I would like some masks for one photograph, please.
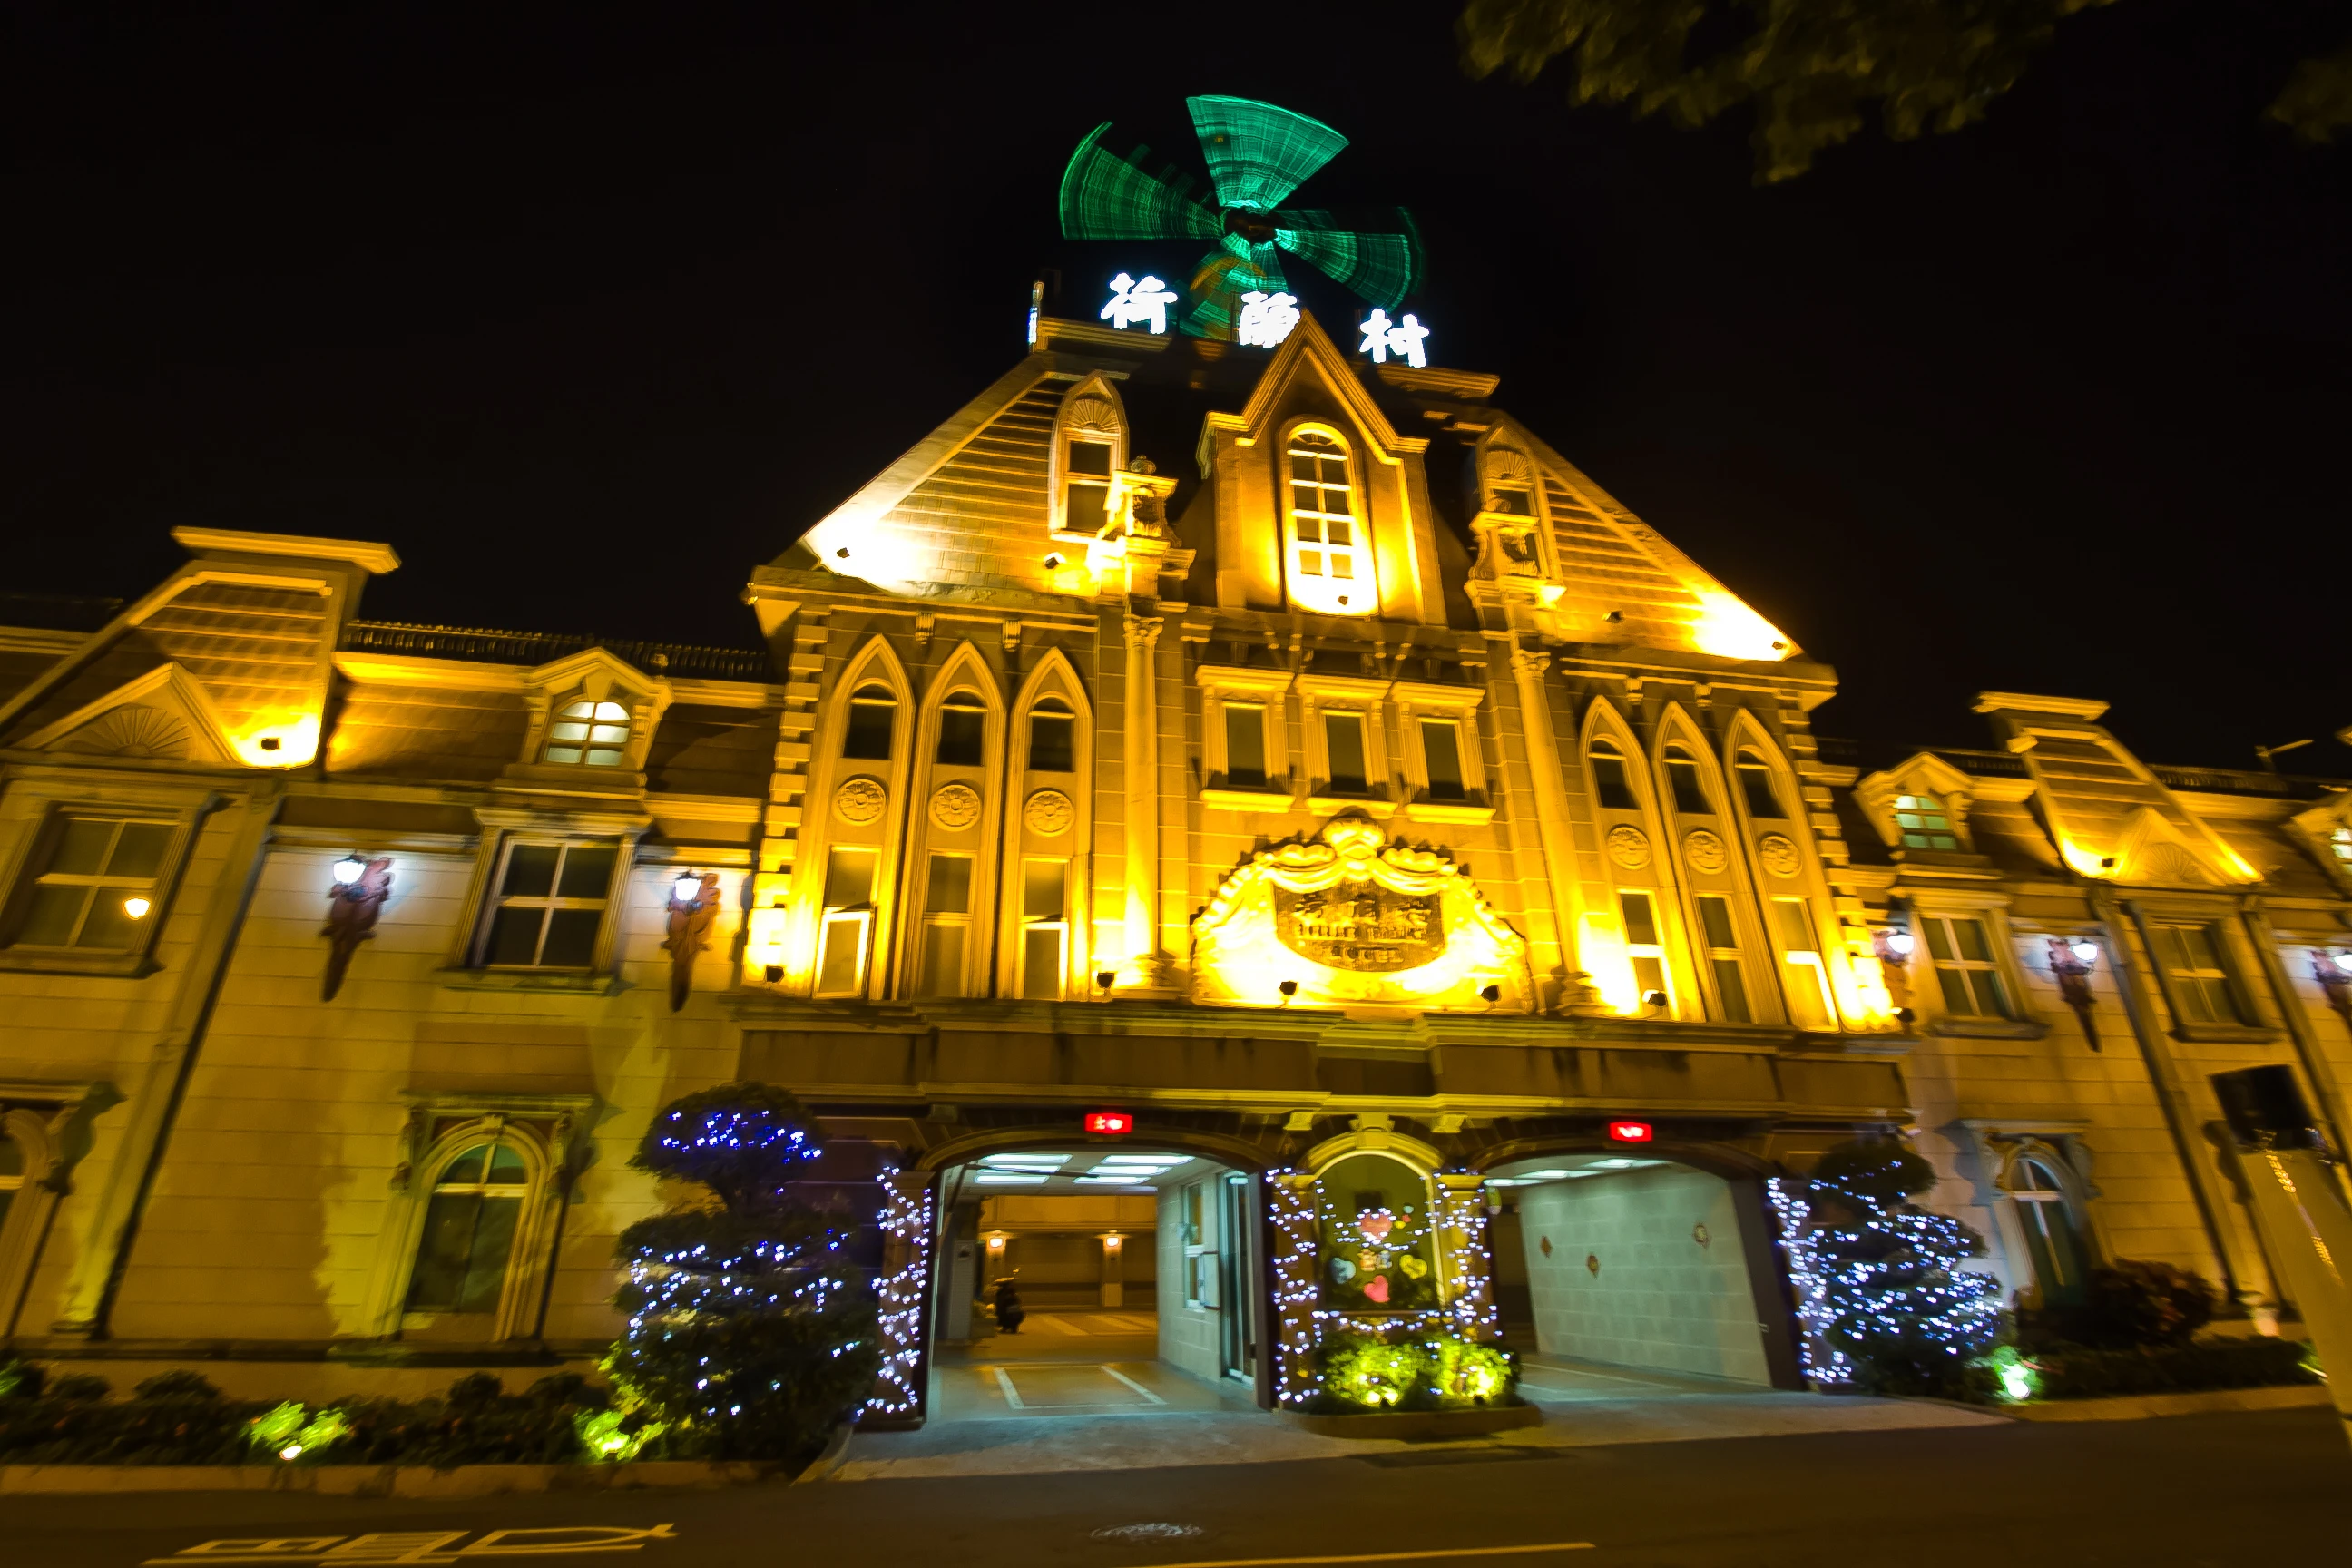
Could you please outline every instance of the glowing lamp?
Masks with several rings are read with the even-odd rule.
[[[126,899],[123,903],[124,911],[132,920],[143,919],[149,912],[152,907],[151,901],[145,898],[133,896]]]
[[[331,871],[333,881],[339,887],[346,887],[357,881],[365,869],[366,860],[354,851],[333,863]]]
[[[698,900],[701,890],[701,880],[699,875],[690,872],[686,872],[679,875],[674,881],[671,891],[671,901],[679,904],[693,904]]]
[[[1114,1111],[1097,1111],[1085,1114],[1083,1121],[1084,1131],[1093,1134],[1123,1135],[1134,1131],[1135,1120],[1131,1113]]]
[[[2343,952],[2334,955],[2334,963],[2340,970],[2352,974],[2352,952]]]
[[[1907,931],[1891,931],[1885,936],[1885,946],[1890,952],[1899,957],[1908,957],[1916,949],[1916,938]]]
[[[2077,961],[2087,965],[2095,963],[2099,955],[2099,949],[2095,943],[2088,940],[2077,940],[2069,944],[2069,950]]]
[[[1654,1127],[1649,1123],[1633,1121],[1612,1121],[1607,1124],[1607,1134],[1612,1141],[1632,1142],[1646,1142],[1654,1140]]]
[[[1107,1254],[1117,1255],[1120,1253],[1124,1237],[1115,1233],[1102,1237],[1104,1249]]]

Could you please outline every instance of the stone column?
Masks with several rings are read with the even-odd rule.
[[[1562,781],[1561,762],[1543,681],[1550,656],[1537,650],[1515,648],[1509,653],[1519,700],[1521,722],[1537,807],[1538,841],[1552,894],[1550,913],[1566,979],[1557,1005],[1559,1011],[1598,1011],[1598,997],[1582,970],[1580,953],[1581,900],[1574,850],[1573,830]]]
[[[1162,619],[1129,614],[1125,620],[1126,668],[1123,776],[1127,799],[1125,820],[1125,919],[1129,955],[1122,983],[1131,989],[1157,984],[1158,833],[1159,800],[1156,684],[1156,652]]]

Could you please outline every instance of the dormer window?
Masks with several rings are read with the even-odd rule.
[[[1534,518],[1535,514],[1530,472],[1526,458],[1515,450],[1496,449],[1489,455],[1486,505],[1486,511],[1517,517]]]
[[[1300,432],[1289,444],[1289,562],[1293,598],[1310,609],[1334,614],[1368,613],[1375,606],[1370,561],[1360,525],[1353,510],[1347,453],[1334,439],[1311,432]]]
[[[551,726],[543,760],[548,763],[607,767],[618,767],[624,763],[629,733],[630,711],[617,701],[580,700],[562,705]]]
[[[1902,795],[1895,797],[1895,815],[1903,847],[1957,852],[1960,847],[1957,835],[1953,832],[1948,812],[1934,796],[1923,795]]]
[[[1065,529],[1073,533],[1099,534],[1108,521],[1113,448],[1107,441],[1073,437],[1066,442],[1065,471]]]

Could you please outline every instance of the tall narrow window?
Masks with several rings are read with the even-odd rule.
[[[1329,789],[1336,794],[1363,794],[1369,790],[1363,720],[1361,714],[1345,710],[1331,710],[1323,714],[1323,726],[1326,743]]]
[[[163,862],[174,828],[171,822],[62,815],[49,823],[40,852],[42,858],[10,939],[11,944],[128,952],[141,945],[153,910]]]
[[[1784,980],[1793,1023],[1803,1028],[1826,1028],[1831,1023],[1827,978],[1809,902],[1801,899],[1777,899],[1769,902],[1782,949]]]
[[[502,1142],[487,1142],[464,1149],[444,1166],[434,1183],[405,1303],[409,1310],[491,1313],[498,1308],[528,1184],[528,1169],[520,1152]]]
[[[1612,747],[1603,742],[1592,746],[1590,757],[1599,804],[1604,810],[1638,811],[1638,804],[1632,787],[1624,758]]]
[[[2084,1250],[2063,1189],[2054,1173],[2033,1159],[2019,1159],[2012,1167],[2009,1192],[2023,1228],[2043,1308],[2072,1303],[2081,1299],[2086,1280]]]
[[[898,700],[888,688],[877,683],[868,683],[858,688],[852,697],[841,754],[845,759],[885,761],[890,759]]]
[[[2352,872],[2352,827],[2338,827],[2331,833],[2329,842],[2332,853],[2340,864],[2339,868]]]
[[[11,1205],[25,1184],[26,1163],[25,1152],[15,1137],[0,1125],[0,1226],[5,1226]]]
[[[1024,998],[1057,1000],[1062,998],[1066,970],[1066,861],[1033,859],[1024,861],[1021,994]]]
[[[873,882],[877,852],[870,847],[835,847],[829,851],[825,867],[815,993],[817,996],[856,995],[865,989],[868,941],[873,913]]]
[[[1652,893],[1640,890],[1623,890],[1619,893],[1619,904],[1633,972],[1644,1008],[1664,1008],[1672,1005],[1665,952]]]
[[[588,969],[593,963],[598,937],[607,911],[618,850],[613,843],[557,843],[510,841],[498,882],[480,963],[497,968]]]
[[[2241,1024],[2248,1021],[2242,1015],[2212,925],[2200,924],[2157,924],[2149,930],[2158,962],[2168,976],[2169,991],[2185,1024]]]
[[[1032,772],[1074,773],[1076,717],[1068,706],[1057,699],[1046,698],[1037,702],[1031,711],[1027,767]]]
[[[938,854],[930,857],[929,862],[917,991],[918,995],[950,997],[966,994],[966,955],[969,934],[972,858],[967,856]]]
[[[623,762],[629,731],[629,712],[624,706],[609,700],[591,701],[583,700],[568,703],[559,710],[550,727],[543,760],[549,763],[616,767]]]
[[[977,767],[982,765],[986,710],[980,699],[971,692],[960,690],[950,694],[941,709],[935,762],[940,765]]]
[[[1369,577],[1359,523],[1353,512],[1346,455],[1335,441],[1312,433],[1301,433],[1289,447],[1292,540],[1291,570],[1309,603],[1320,607],[1344,607],[1352,597],[1348,590],[1358,580]],[[1357,608],[1370,608],[1369,603],[1358,603]]]
[[[1681,752],[1669,752],[1664,760],[1677,812],[1685,815],[1713,815],[1714,809],[1705,789],[1699,766],[1695,759]]]
[[[1067,531],[1097,535],[1108,523],[1113,452],[1109,443],[1072,437],[1066,444],[1065,474],[1066,492],[1065,527]]]
[[[2007,1018],[2013,1016],[1984,921],[1978,918],[1922,915],[1919,920],[1948,1015],[1959,1017]]]
[[[1467,798],[1462,759],[1460,726],[1453,720],[1422,719],[1419,723],[1430,800],[1439,802],[1462,802]]]
[[[1934,796],[1920,795],[1901,795],[1895,798],[1895,818],[1904,847],[1944,851],[1958,851],[1959,842],[1951,828],[1948,815]]]
[[[1265,710],[1262,705],[1228,701],[1223,704],[1227,783],[1235,788],[1262,787],[1266,784]]]
[[[1753,752],[1740,752],[1736,768],[1748,817],[1759,820],[1783,819],[1786,815],[1778,796],[1769,765]]]
[[[1696,900],[1722,1015],[1726,1021],[1743,1024],[1754,1021],[1745,984],[1737,929],[1729,900],[1720,895],[1700,895]]]

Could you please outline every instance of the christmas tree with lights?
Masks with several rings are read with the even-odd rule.
[[[1955,1220],[1918,1208],[1910,1200],[1937,1179],[1927,1162],[1897,1140],[1852,1141],[1825,1153],[1808,1184],[1775,1180],[1772,1186],[1809,1341],[1809,1373],[1819,1383],[1886,1394],[1949,1394],[1962,1391],[1969,1363],[1991,1350],[2000,1331],[2000,1281],[1964,1268],[1965,1260],[1984,1253],[1982,1238]]]
[[[630,1163],[667,1180],[700,1184],[711,1196],[702,1206],[638,1221],[621,1234],[618,1256],[629,1277],[617,1300],[629,1326],[605,1363],[618,1385],[666,1427],[668,1452],[716,1458],[789,1458],[815,1447],[836,1424],[852,1416],[872,1389],[880,1354],[873,1268],[861,1261],[866,1228],[812,1195],[808,1179],[823,1152],[810,1118],[792,1094],[765,1085],[736,1082],[683,1097],[658,1111]]]

